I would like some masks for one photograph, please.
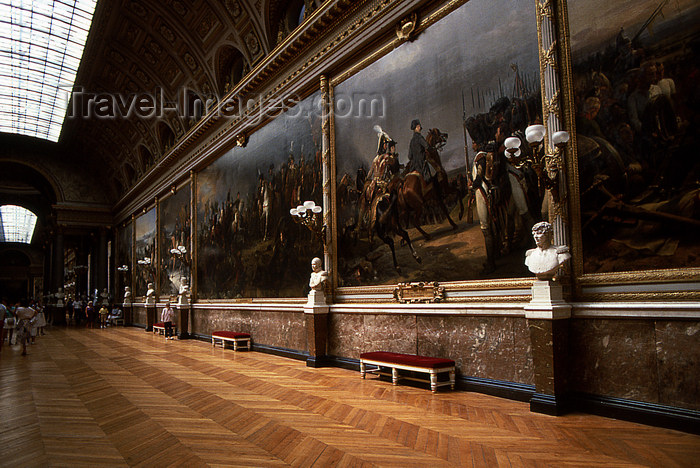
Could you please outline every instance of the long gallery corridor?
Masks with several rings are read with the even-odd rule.
[[[0,465],[11,467],[48,466],[385,466],[409,467],[472,466],[610,466],[696,466],[700,452],[700,436],[578,413],[557,417],[530,413],[528,404],[469,392],[444,390],[434,395],[425,388],[398,386],[372,378],[362,381],[358,372],[335,368],[308,369],[303,362],[256,352],[224,350],[201,341],[168,341],[136,328],[83,329],[55,328],[28,349],[28,357],[5,345],[0,356]]]

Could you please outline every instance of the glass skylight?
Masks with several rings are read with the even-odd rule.
[[[30,243],[32,238],[36,223],[37,217],[34,213],[22,207],[13,205],[0,206],[0,242],[13,242]]]
[[[58,140],[66,113],[67,106],[90,27],[97,0],[79,0],[75,1],[57,0],[0,0],[0,131],[46,139],[54,142]]]

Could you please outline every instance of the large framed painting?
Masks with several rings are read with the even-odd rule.
[[[154,207],[134,219],[134,253],[135,283],[133,291],[134,295],[139,296],[145,296],[147,292],[147,286],[149,282],[156,284],[156,258],[155,254],[156,242],[156,208]]]
[[[541,209],[544,192],[532,168],[505,158],[503,141],[512,135],[522,140],[522,152],[529,151],[523,133],[528,124],[541,123],[541,101],[535,3],[530,0],[471,0],[455,7],[455,1],[446,7],[453,9],[446,16],[370,64],[348,72],[332,80],[334,107],[333,117],[337,216],[337,270],[339,286],[371,286],[410,282],[444,282],[523,277],[530,276],[523,262],[525,251],[534,245],[530,233],[531,225],[544,217]]]
[[[160,286],[159,291],[161,295],[177,295],[184,284],[190,285],[191,247],[190,184],[186,185],[174,189],[168,196],[160,200],[158,206],[160,211],[159,215],[160,269]]]
[[[130,222],[126,222],[117,230],[116,241],[116,268],[117,266],[116,284],[115,301],[119,302],[123,295],[125,290],[125,286],[131,287],[131,282],[133,266],[132,256],[133,244],[133,224]]]
[[[698,126],[700,119],[700,3],[692,0],[624,0],[620,1],[589,0],[567,2],[571,52],[573,96],[576,130],[582,257],[578,273],[589,274],[631,272],[655,272],[657,278],[665,270],[669,279],[674,276],[673,270],[700,266],[700,162],[697,156]]]
[[[322,205],[321,126],[319,109],[320,93],[316,92],[296,104],[250,136],[245,147],[234,147],[196,175],[196,195],[197,291],[199,299],[268,298],[301,297],[307,292],[308,275],[298,273],[309,271],[309,261],[315,256],[323,257],[323,246],[319,236],[291,216],[290,210],[308,200]]]

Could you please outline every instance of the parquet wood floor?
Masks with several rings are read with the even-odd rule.
[[[232,352],[197,341],[168,341],[136,328],[85,329],[55,328],[28,349],[28,357],[6,346],[0,354],[0,466],[15,467],[43,466],[297,466],[301,467],[366,466],[427,467],[565,466],[569,467],[698,466],[700,455],[700,436],[583,414],[554,417],[530,413],[528,404],[468,392],[446,391],[433,394],[427,389],[404,386],[393,387],[390,382],[360,379],[359,373],[336,368],[308,369],[303,362],[255,352]]]

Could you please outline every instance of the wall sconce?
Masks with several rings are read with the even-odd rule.
[[[322,206],[316,205],[314,201],[309,200],[300,205],[295,208],[290,209],[290,213],[295,222],[303,224],[311,231],[325,244],[325,235],[326,227],[321,225],[321,214],[323,210]]]
[[[552,136],[552,143],[555,147],[553,154],[547,154],[543,142],[546,131],[545,126],[539,124],[528,126],[525,131],[525,136],[532,149],[532,154],[521,160],[518,159],[520,155],[520,140],[512,137],[505,140],[506,151],[506,157],[510,156],[514,161],[518,161],[521,167],[524,164],[529,163],[538,177],[539,186],[550,190],[556,202],[560,202],[559,185],[559,171],[563,166],[562,157],[570,138],[569,132],[561,131],[555,132]],[[518,140],[517,143],[511,140]]]
[[[175,184],[174,183],[171,187],[170,192],[172,195],[175,195],[177,188]]]
[[[180,245],[176,248],[171,248],[170,252],[172,256],[180,261],[189,268],[191,265],[191,259],[189,255],[185,246]]]
[[[235,137],[236,146],[240,147],[244,147],[246,146],[248,141],[248,137],[243,133],[239,134]]]
[[[155,269],[152,264],[152,261],[150,257],[144,257],[143,259],[139,259],[137,262],[147,273],[151,279],[152,282],[155,283],[155,278],[156,274]]]
[[[117,271],[125,275],[127,274],[129,270],[129,266],[125,264],[118,267],[117,266]]]

